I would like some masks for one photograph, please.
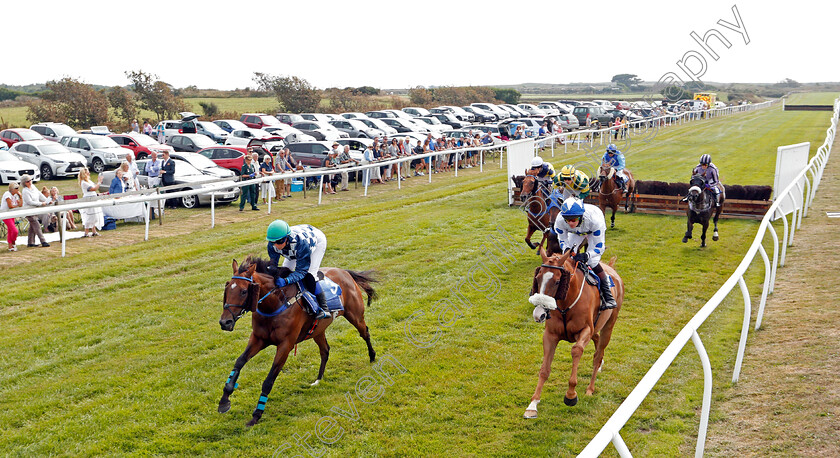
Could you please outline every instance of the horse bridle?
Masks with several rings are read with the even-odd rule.
[[[581,282],[581,287],[575,301],[569,306],[564,309],[555,309],[560,312],[563,320],[564,332],[564,340],[568,340],[567,318],[567,314],[578,302],[582,294],[583,289],[586,282],[585,277]],[[556,269],[563,271],[566,269],[562,266],[557,266],[546,264],[541,264],[541,267]],[[578,269],[579,262],[576,262],[574,267],[571,272],[569,281],[574,278]],[[550,319],[550,311],[546,309],[547,319]],[[555,292],[555,300],[556,298],[557,292]]]
[[[235,322],[247,312],[253,312],[259,315],[267,318],[271,318],[281,314],[291,306],[298,302],[304,294],[299,287],[297,294],[288,299],[283,291],[275,287],[258,300],[256,307],[252,311],[249,305],[239,305],[224,303],[223,309],[231,313]],[[259,305],[269,296],[276,291],[280,292],[282,305],[276,311],[269,313],[264,313],[259,310]],[[249,304],[251,295],[250,286],[255,285],[260,286],[254,281],[252,277],[232,276],[230,280],[238,279],[245,280],[249,282],[248,292],[245,299],[245,304]],[[240,312],[235,315],[230,309],[234,307],[240,308]]]

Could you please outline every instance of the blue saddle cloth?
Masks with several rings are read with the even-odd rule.
[[[330,312],[344,311],[344,308],[341,299],[341,295],[342,291],[340,286],[325,276],[324,280],[320,280],[322,289],[326,295],[326,302]],[[305,298],[312,309],[316,310],[320,309],[317,300],[313,294],[308,291],[298,282],[298,286],[303,293],[303,297]]]
[[[600,288],[600,278],[596,275],[591,267],[587,265],[586,276],[587,282],[599,288]],[[611,288],[615,287],[615,283],[611,276],[608,273],[607,276],[609,281],[609,285]]]

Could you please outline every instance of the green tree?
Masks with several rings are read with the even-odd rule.
[[[148,74],[139,70],[137,71],[127,71],[126,76],[131,81],[133,88],[139,99],[141,108],[151,111],[156,114],[158,121],[176,117],[178,112],[183,111],[187,111],[187,106],[184,100],[176,95],[170,85],[157,79],[157,75]]]
[[[215,103],[211,102],[205,102],[198,102],[203,111],[205,117],[209,118],[217,115],[219,111],[218,107]]]
[[[309,82],[296,76],[281,77],[257,72],[255,72],[253,79],[257,84],[260,90],[273,92],[280,103],[282,108],[287,111],[295,113],[315,111],[319,108],[321,99],[321,92],[313,87]]]
[[[411,104],[417,106],[430,106],[435,101],[434,94],[432,91],[421,86],[416,86],[418,87],[411,88],[408,93]]]
[[[133,93],[123,87],[115,86],[107,93],[107,97],[110,104],[114,109],[117,116],[129,123],[134,119],[136,119],[138,113],[136,100]]]
[[[57,81],[49,81],[41,99],[30,103],[27,118],[30,122],[41,122],[45,121],[62,122],[76,128],[105,124],[108,120],[108,101],[106,95],[89,85],[72,78],[66,77]]]
[[[0,87],[0,101],[9,100],[14,100],[18,96],[24,94],[21,92],[9,89],[4,87]]]
[[[517,104],[521,97],[521,93],[514,89],[505,89],[493,88],[495,100],[496,99],[508,104]]]

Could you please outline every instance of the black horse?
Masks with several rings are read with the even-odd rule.
[[[706,246],[705,240],[710,218],[714,212],[713,222],[714,226],[713,241],[717,241],[719,237],[717,223],[722,210],[724,199],[722,194],[720,198],[720,206],[715,207],[715,195],[713,191],[709,189],[705,189],[705,182],[701,175],[693,175],[690,181],[690,188],[687,196],[682,200],[688,202],[687,217],[687,230],[682,240],[683,244],[692,238],[693,225],[697,223],[701,224],[703,229],[701,237],[701,248]]]

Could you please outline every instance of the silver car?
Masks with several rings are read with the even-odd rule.
[[[76,134],[62,137],[59,142],[73,152],[78,153],[85,157],[92,172],[99,173],[103,172],[106,167],[118,167],[124,159],[126,153],[124,149],[111,138],[98,135],[88,134]]]

